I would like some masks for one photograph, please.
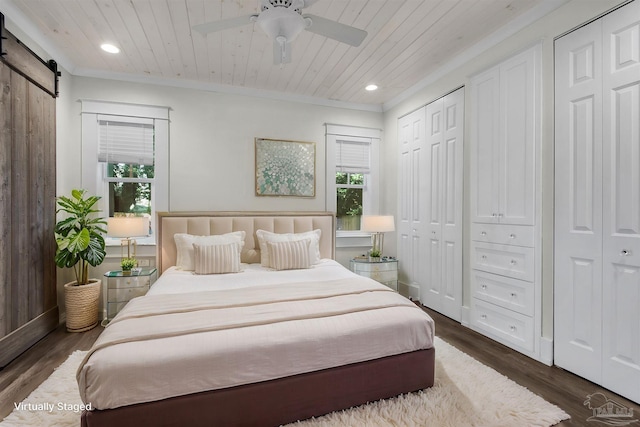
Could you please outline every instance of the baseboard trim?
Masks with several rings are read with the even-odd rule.
[[[461,309],[461,324],[466,327],[470,327],[470,307],[466,306],[462,306]]]
[[[553,338],[541,337],[540,340],[540,356],[539,361],[549,366],[553,366]]]

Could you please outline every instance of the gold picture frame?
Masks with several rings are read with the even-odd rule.
[[[255,138],[255,188],[256,196],[264,196],[315,197],[315,166],[316,148],[314,142],[284,140],[260,138]]]

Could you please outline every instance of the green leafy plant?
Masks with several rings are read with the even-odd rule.
[[[107,222],[102,218],[98,218],[94,215],[101,211],[94,208],[100,197],[94,196],[85,197],[86,190],[76,190],[71,191],[71,197],[61,196],[57,199],[58,208],[56,213],[63,212],[67,214],[65,218],[57,222],[55,228],[55,236],[57,247],[55,262],[58,267],[65,268],[73,268],[76,278],[77,285],[85,285],[89,283],[88,274],[89,265],[95,267],[102,263],[106,254],[104,236],[106,231],[103,227]]]
[[[369,254],[371,258],[379,258],[381,255],[381,251],[372,249]]]
[[[133,268],[136,267],[137,262],[136,259],[132,258],[123,258],[121,261],[121,269],[124,271],[129,271]]]

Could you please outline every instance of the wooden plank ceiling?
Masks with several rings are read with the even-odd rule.
[[[258,12],[258,0],[12,0],[15,5],[71,62],[69,71],[77,75],[106,75],[114,73],[172,79],[185,79],[207,84],[226,85],[363,104],[382,104],[394,98],[463,51],[544,0],[318,0],[303,11],[366,30],[369,34],[360,47],[353,47],[304,30],[293,43],[292,62],[281,67],[273,64],[272,42],[255,23],[204,36],[190,29],[194,25]],[[121,54],[113,55],[100,51],[99,44],[109,41],[121,48]],[[376,83],[380,89],[369,93],[363,89],[369,83]]]

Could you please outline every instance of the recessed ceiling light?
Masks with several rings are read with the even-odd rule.
[[[374,84],[369,84],[371,85],[368,85],[364,88],[368,91],[374,91],[378,89],[378,86]]]
[[[101,49],[109,53],[111,53],[115,54],[120,52],[120,49],[117,47],[111,44],[106,43],[101,45]]]

